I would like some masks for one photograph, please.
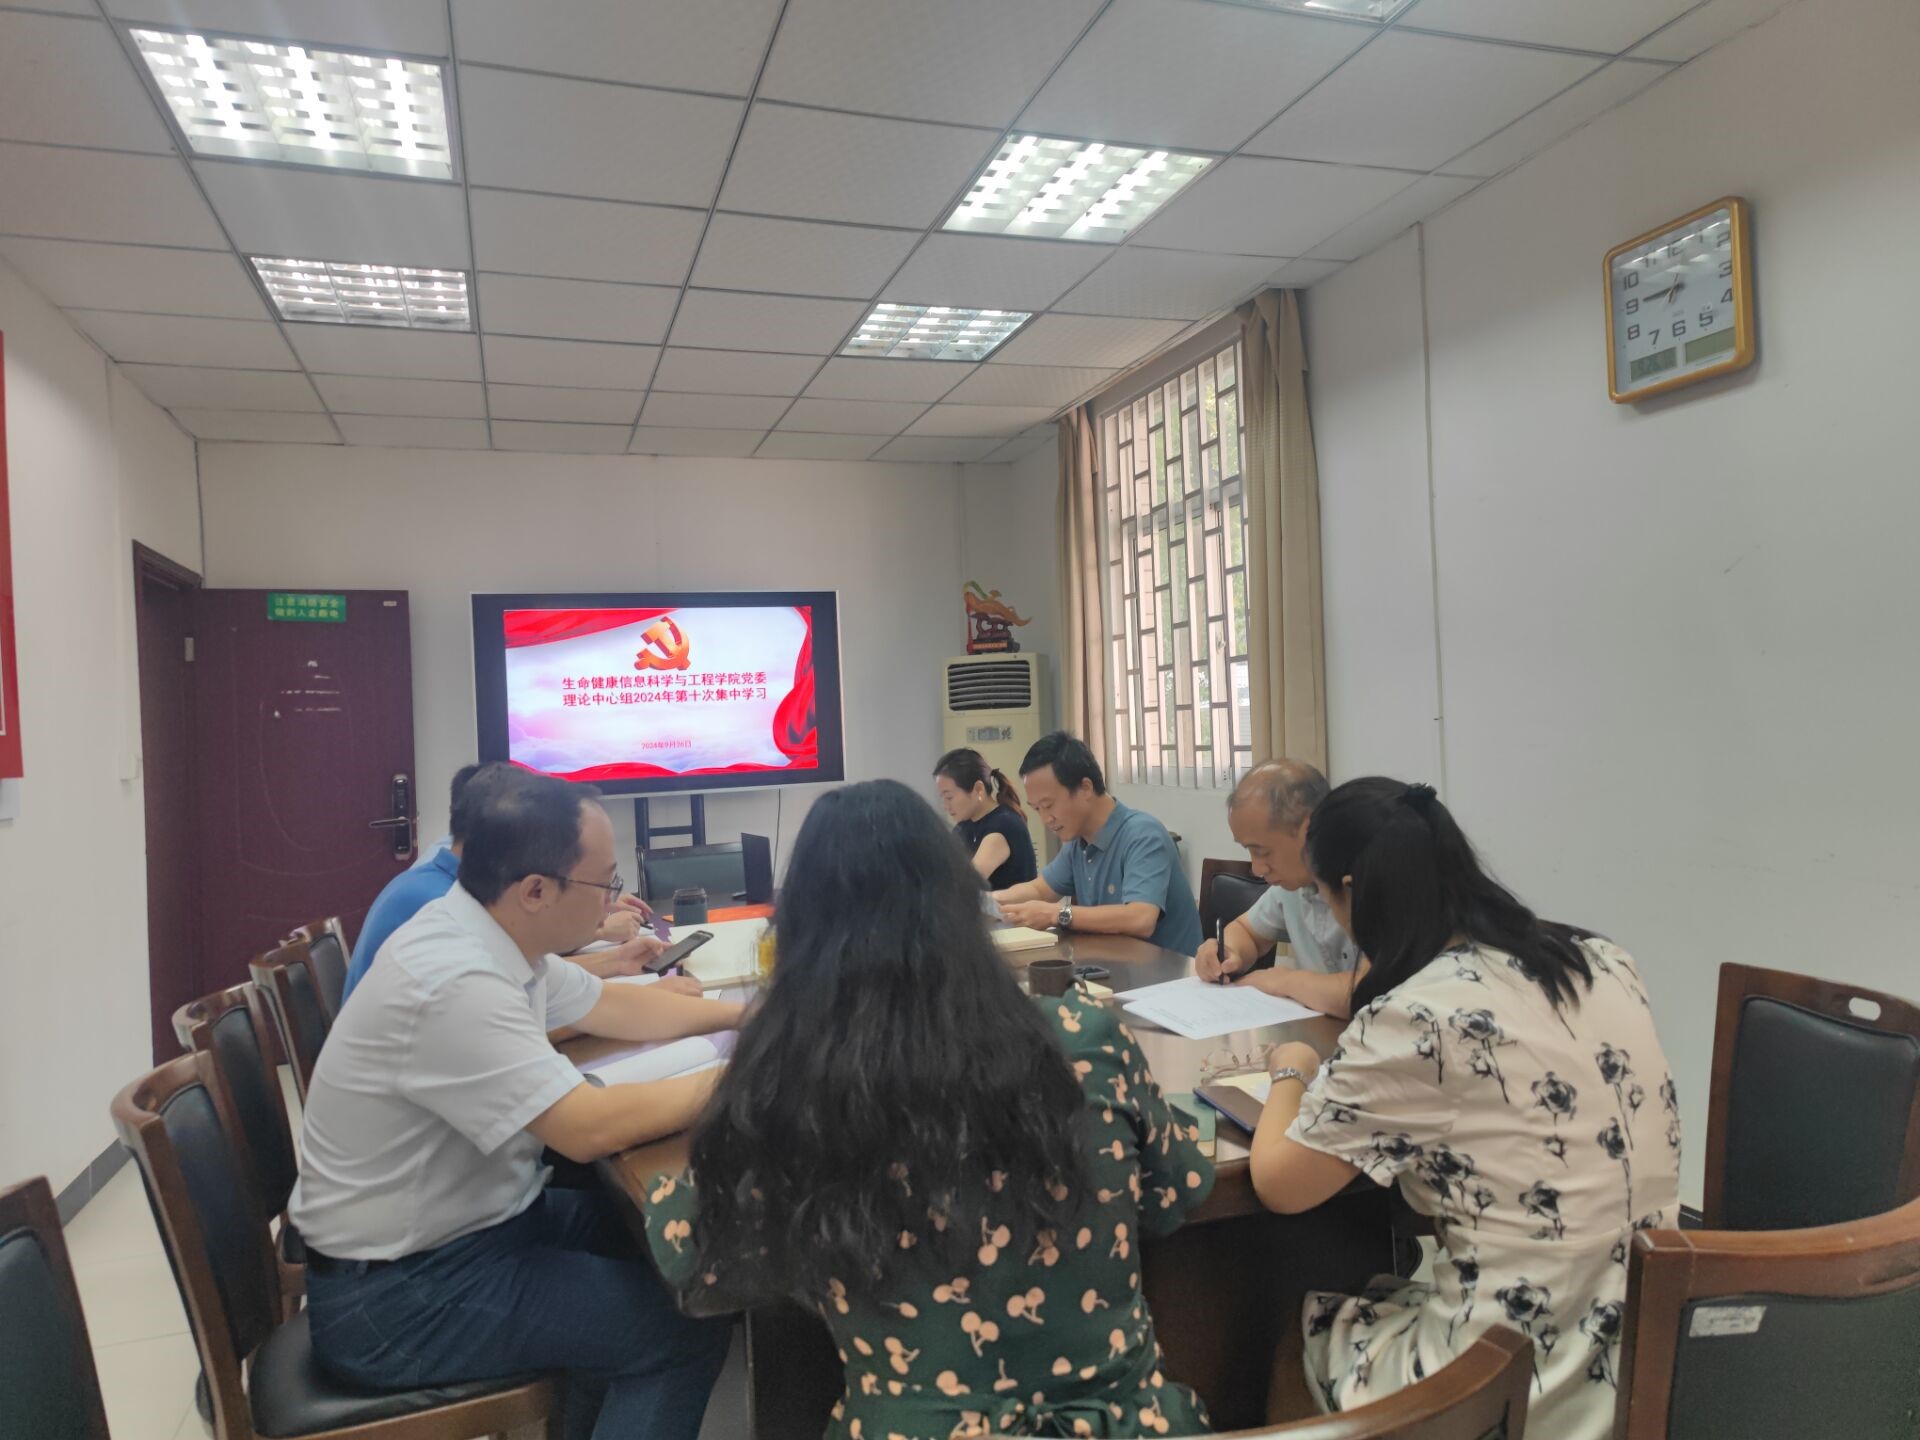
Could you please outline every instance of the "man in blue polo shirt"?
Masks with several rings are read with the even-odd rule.
[[[1193,954],[1202,940],[1199,912],[1172,837],[1157,818],[1126,806],[1107,793],[1100,766],[1084,742],[1062,731],[1036,741],[1020,765],[1029,803],[1064,847],[1036,880],[995,893],[1007,921],[1032,928],[1134,936],[1182,954]]]

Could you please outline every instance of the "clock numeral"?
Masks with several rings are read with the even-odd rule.
[[[1730,226],[1720,228],[1715,244],[1717,248],[1730,248]]]
[[[1699,323],[1702,328],[1710,328],[1714,322],[1714,312],[1710,309],[1703,309],[1699,313]]]
[[[1687,322],[1682,319],[1676,319],[1671,325],[1671,334],[1676,339],[1684,337],[1687,333]]]
[[[1634,341],[1639,339],[1641,327],[1637,324],[1628,326],[1626,337],[1628,341]]]
[[[1732,261],[1729,259],[1720,261],[1718,274],[1722,278],[1726,278],[1731,276],[1732,272]]]
[[[1627,299],[1625,306],[1625,312],[1630,315],[1638,313],[1640,306],[1640,302],[1637,297]]]
[[[1623,289],[1628,291],[1638,288],[1640,281],[1640,276],[1638,270],[1630,270],[1626,275],[1623,282]]]
[[[1649,344],[1657,345],[1662,332],[1660,327],[1656,327],[1652,331]]]
[[[1733,303],[1733,293],[1730,287],[1724,291],[1721,304],[1729,304]]]

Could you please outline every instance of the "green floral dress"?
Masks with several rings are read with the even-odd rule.
[[[1011,1250],[1005,1226],[983,1232],[976,1263],[964,1274],[901,1280],[893,1296],[861,1296],[835,1280],[828,1296],[803,1298],[829,1325],[846,1368],[847,1393],[835,1407],[827,1435],[837,1440],[958,1440],[1007,1435],[1084,1437],[1187,1436],[1208,1432],[1204,1411],[1194,1394],[1167,1377],[1141,1289],[1139,1239],[1171,1232],[1212,1188],[1213,1164],[1198,1151],[1198,1129],[1180,1119],[1161,1093],[1130,1030],[1093,1002],[1073,996],[1040,1000],[1082,1084],[1089,1109],[1089,1186],[1071,1234],[1043,1233],[1030,1255]],[[662,1274],[684,1292],[725,1282],[725,1261],[709,1259],[703,1270],[694,1231],[695,1176],[658,1181],[645,1206],[648,1239]]]

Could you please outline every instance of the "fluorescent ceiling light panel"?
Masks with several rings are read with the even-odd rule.
[[[464,332],[471,330],[468,277],[462,271],[260,257],[248,257],[281,316],[285,320]]]
[[[1116,243],[1150,217],[1214,162],[1206,156],[1027,135],[1010,136],[942,228],[952,231]]]
[[[295,163],[435,179],[453,178],[443,67],[435,63],[273,42],[133,27],[128,31],[195,155]]]
[[[1414,0],[1228,0],[1228,2],[1259,8],[1274,9],[1314,16],[1349,18],[1384,23],[1406,8]]]
[[[880,303],[875,306],[839,354],[872,358],[978,361],[984,359],[1032,316],[1026,312]]]

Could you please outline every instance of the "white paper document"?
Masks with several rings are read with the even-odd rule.
[[[1253,1030],[1313,1017],[1319,1013],[1288,999],[1272,996],[1251,987],[1209,984],[1193,976],[1127,992],[1121,998],[1126,1011],[1172,1032],[1193,1039],[1206,1039],[1238,1031]]]
[[[738,1032],[726,1031],[717,1034],[640,1046],[632,1050],[583,1064],[578,1068],[607,1084],[642,1083],[696,1073],[722,1064],[732,1053]]]

